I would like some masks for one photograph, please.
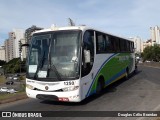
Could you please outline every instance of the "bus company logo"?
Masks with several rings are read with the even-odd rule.
[[[11,117],[11,112],[2,112],[2,117]]]
[[[50,88],[47,86],[45,86],[45,90],[48,90]]]

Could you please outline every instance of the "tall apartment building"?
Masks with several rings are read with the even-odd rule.
[[[0,60],[6,61],[5,60],[5,47],[4,46],[0,46]]]
[[[9,32],[9,40],[8,38],[5,42],[5,57],[7,62],[13,59],[14,58],[22,57],[23,59],[26,58],[27,50],[28,49],[23,47],[22,49],[22,53],[20,56],[19,49],[19,42],[20,40],[22,44],[29,43],[30,43],[31,37],[33,32],[35,32],[35,31],[43,29],[44,28],[37,27],[33,25],[34,26],[32,26],[29,28],[25,30],[25,34],[24,31],[21,29],[13,29],[12,32]]]
[[[20,57],[19,54],[20,56],[19,51],[19,41],[22,39],[24,39],[24,31],[21,29],[13,29],[14,35],[15,35],[14,44],[15,49],[14,52],[14,58],[16,58]]]
[[[151,39],[147,40],[147,41],[143,43],[143,47],[144,49],[148,46],[152,46],[152,40]]]
[[[160,44],[160,27],[156,26],[154,27],[150,27],[151,38],[152,44],[152,45],[156,44]]]
[[[22,62],[24,59],[25,57],[26,59],[27,48],[26,47],[22,47],[21,55],[20,55]],[[25,44],[26,43],[24,38],[19,40],[22,42],[20,43]]]
[[[24,37],[24,31],[21,29],[13,29],[13,31],[11,32],[9,32],[9,40],[8,38],[5,42],[5,47],[6,55],[5,53],[6,60],[7,62],[13,59],[13,58],[17,58],[20,57],[19,52],[19,40],[23,39]]]
[[[10,59],[9,60],[10,53],[9,49],[10,45],[9,43],[9,39],[6,39],[4,43],[5,48],[4,46],[5,50],[5,59],[7,63]]]
[[[9,52],[8,56],[9,54],[8,59],[9,57],[8,61],[12,60],[12,59],[16,57],[14,57],[15,55],[15,50],[14,52],[15,48],[15,41],[14,43],[15,39],[15,35],[14,32],[9,32]]]
[[[134,41],[135,51],[137,53],[142,53],[143,51],[143,42],[141,38],[137,36],[138,37],[131,38],[132,41]]]

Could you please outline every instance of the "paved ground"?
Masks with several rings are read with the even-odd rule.
[[[64,103],[50,102],[31,99],[27,99],[19,101],[12,103],[5,104],[0,106],[0,111],[153,111],[160,111],[160,74],[160,69],[142,66],[140,66],[137,74],[133,76],[128,80],[123,80],[119,81],[112,85],[106,88],[106,92],[104,92],[101,96],[97,97],[92,96],[81,103]],[[82,119],[93,120],[121,120],[122,118],[96,117],[96,118],[91,117],[83,118],[76,117],[72,118],[71,117],[63,118],[64,117],[58,118],[59,117],[53,119],[56,120],[78,120]],[[137,118],[133,117],[135,118],[123,118],[123,119],[127,120],[129,119],[133,120],[138,119],[136,120],[147,119],[145,118]],[[152,120],[154,118],[147,118]],[[49,118],[52,119],[54,118]]]

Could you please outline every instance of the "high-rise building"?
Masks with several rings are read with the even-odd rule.
[[[20,55],[22,62],[24,59],[25,57],[26,59],[26,55],[27,51],[26,47],[22,47],[21,51],[21,55]],[[20,42],[23,44],[25,44],[26,43],[24,38],[19,40],[21,41]]]
[[[5,42],[5,49],[6,55],[5,53],[6,60],[7,62],[13,59],[13,58],[17,58],[20,57],[19,50],[19,42],[18,44],[19,40],[24,39],[24,33],[22,29],[13,29],[13,31],[11,32],[9,32],[9,40],[8,38]]]
[[[5,59],[7,63],[10,59],[9,60],[10,53],[9,49],[10,45],[9,43],[9,39],[6,39],[4,43],[5,48],[4,46],[5,50]]]
[[[0,60],[1,60],[5,61],[5,50],[4,46],[0,46]]]
[[[15,55],[15,51],[14,53],[15,48],[14,44],[15,45],[14,39],[15,41],[15,36],[14,32],[9,32],[9,52],[8,56],[9,54],[8,59],[9,57],[8,61],[12,60],[12,59],[16,57],[14,57]]]
[[[150,27],[151,38],[152,44],[152,45],[156,44],[160,44],[160,27],[156,26],[154,27]]]
[[[143,43],[143,47],[144,49],[148,46],[152,46],[152,40],[151,39],[147,40],[147,41]]]
[[[21,29],[13,29],[14,35],[15,35],[14,42],[14,49],[15,47],[14,52],[14,58],[16,58],[20,57],[19,54],[20,56],[19,51],[19,41],[22,39],[24,39],[24,31]]]
[[[134,41],[135,52],[138,53],[142,53],[143,51],[143,42],[141,38],[137,36],[138,37],[131,38],[132,41]]]

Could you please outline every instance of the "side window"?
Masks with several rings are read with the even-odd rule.
[[[110,36],[107,35],[105,36],[106,40],[106,52],[111,52],[112,50],[111,41]]]
[[[89,30],[85,32],[83,38],[83,42],[82,57],[82,69],[81,74],[82,72],[82,77],[90,73],[91,70],[94,62],[94,31],[93,30]],[[90,63],[85,63],[84,51],[86,50],[90,51]]]
[[[133,52],[134,52],[134,43],[132,42],[130,42],[130,51]]]
[[[116,41],[115,37],[111,36],[111,49],[112,47],[111,52],[115,52],[116,50]]]
[[[121,38],[120,45],[121,52],[125,52],[125,41],[122,39]]]
[[[126,51],[129,52],[130,52],[130,47],[129,49],[130,43],[129,41],[126,41]]]
[[[116,48],[116,51],[114,52],[120,52],[119,39],[117,38],[115,38],[115,42],[116,46],[115,44]]]
[[[96,52],[98,53],[102,53],[106,52],[106,36],[101,33],[96,33]]]

